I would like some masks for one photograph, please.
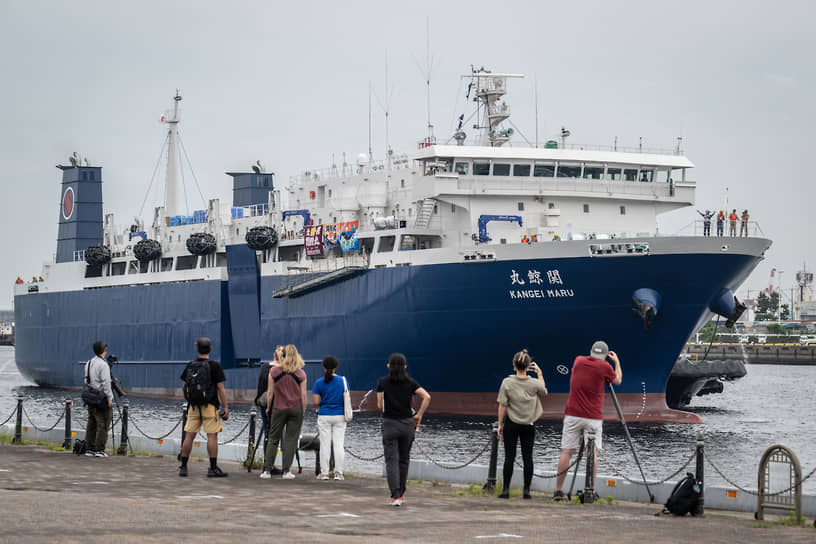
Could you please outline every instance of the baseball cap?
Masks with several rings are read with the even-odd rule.
[[[605,359],[608,353],[609,349],[607,344],[603,341],[597,341],[592,345],[591,352],[591,356],[600,359]]]

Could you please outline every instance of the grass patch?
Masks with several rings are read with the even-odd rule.
[[[761,523],[757,523],[752,525],[753,528],[766,528],[789,527],[804,527],[807,525],[807,521],[806,517],[802,516],[797,520],[794,511],[789,511],[788,516],[780,517],[775,520],[768,520]]]

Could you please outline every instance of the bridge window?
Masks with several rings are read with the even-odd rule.
[[[535,164],[533,172],[534,177],[554,177],[555,173],[555,166],[552,164]]]
[[[393,251],[394,246],[396,237],[392,235],[393,236],[381,236],[378,250],[380,253],[385,252],[389,252]]]
[[[456,163],[455,164],[455,173],[461,175],[468,175],[468,163],[466,162],[458,162]]]
[[[607,168],[607,174],[606,179],[612,181],[621,181],[621,168]]]
[[[588,213],[590,212],[590,208],[589,204],[583,204],[583,211],[584,213]]]
[[[599,180],[603,179],[603,175],[604,169],[603,167],[591,166],[585,166],[584,171],[584,179],[592,179]]]
[[[520,177],[529,177],[531,168],[529,164],[517,164],[513,166],[513,176]]]
[[[636,181],[637,175],[637,169],[624,169],[623,173],[625,182],[626,181]]]
[[[559,165],[557,171],[557,178],[579,178],[581,173],[581,166]]]
[[[669,182],[668,181],[669,175],[669,171],[664,169],[659,169],[656,173],[656,182],[663,183]]]
[[[647,170],[641,170],[640,173],[639,181],[642,182],[653,182],[654,170],[649,169]]]
[[[483,176],[489,175],[490,171],[490,162],[473,162],[473,174]]]
[[[493,165],[493,176],[510,176],[510,164],[500,163]]]

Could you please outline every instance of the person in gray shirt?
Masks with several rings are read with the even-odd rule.
[[[90,378],[89,386],[102,391],[105,395],[107,400],[106,405],[98,406],[87,405],[88,413],[88,419],[85,436],[86,444],[86,456],[97,457],[109,457],[105,450],[108,430],[112,420],[112,410],[113,394],[111,386],[111,374],[110,367],[105,359],[107,352],[107,343],[98,341],[93,344],[94,357],[86,363],[84,375]]]
[[[510,483],[512,477],[517,445],[520,439],[523,465],[524,482],[523,499],[531,499],[530,490],[533,473],[533,462],[532,453],[535,436],[534,422],[543,414],[539,397],[548,394],[540,368],[531,358],[526,349],[516,353],[513,359],[515,374],[509,376],[503,380],[498,396],[498,435],[504,439],[505,459],[503,469],[503,489],[498,498],[509,498]],[[538,378],[532,379],[527,372],[534,372]]]

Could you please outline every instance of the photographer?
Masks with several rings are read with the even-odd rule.
[[[85,403],[88,410],[88,419],[85,436],[86,440],[86,456],[93,457],[109,457],[105,451],[107,435],[112,419],[112,408],[113,394],[111,386],[111,374],[109,365],[104,359],[107,354],[107,343],[100,341],[93,343],[93,349],[95,356],[86,363],[84,372],[86,385],[92,389],[103,393],[105,398],[98,404]]]
[[[498,435],[504,439],[505,459],[503,469],[503,490],[498,498],[508,499],[517,445],[520,439],[523,464],[523,499],[531,499],[530,490],[533,473],[533,448],[535,437],[534,423],[542,414],[540,396],[548,394],[540,368],[531,358],[526,349],[513,355],[513,366],[516,373],[503,379],[498,396]],[[537,375],[535,380],[528,377],[528,372],[533,372]]]
[[[606,343],[602,341],[596,341],[592,346],[590,356],[578,356],[573,364],[570,382],[570,390],[564,416],[561,447],[562,451],[558,464],[556,490],[553,496],[553,500],[565,500],[562,488],[572,455],[579,446],[586,431],[594,432],[595,440],[595,462],[594,471],[597,471],[597,452],[602,450],[602,432],[604,388],[608,381],[618,386],[622,380],[620,361],[615,352],[610,351]],[[608,362],[607,358],[615,364],[614,370]]]
[[[217,466],[218,434],[222,430],[221,419],[227,420],[229,413],[224,383],[227,379],[219,362],[208,359],[212,348],[210,338],[202,337],[196,341],[198,358],[188,363],[181,375],[184,386],[185,398],[188,402],[187,422],[184,428],[185,436],[181,451],[181,465],[179,469],[179,476],[184,477],[188,476],[187,465],[195,438],[202,426],[207,436],[207,450],[210,462],[207,477],[224,477],[229,476]],[[223,407],[219,412],[219,402]]]

